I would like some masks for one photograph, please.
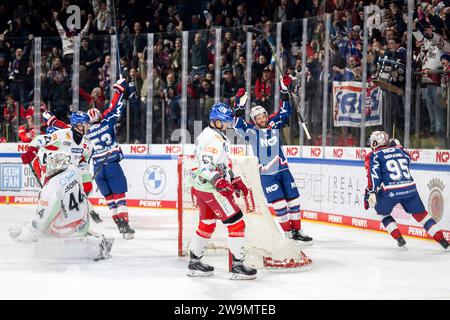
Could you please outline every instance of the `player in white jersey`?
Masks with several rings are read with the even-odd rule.
[[[53,151],[57,150],[65,153],[71,155],[71,163],[81,169],[81,174],[85,193],[88,194],[92,189],[92,177],[89,171],[89,166],[88,162],[92,153],[92,142],[85,136],[90,125],[90,118],[85,112],[75,112],[70,116],[71,128],[58,130],[50,134],[37,136],[28,146],[28,151],[21,155],[23,164],[29,164],[36,158],[39,150],[44,148],[48,151]]]
[[[193,197],[200,211],[200,219],[198,227],[192,241],[188,276],[212,276],[214,268],[206,263],[200,262],[207,245],[215,229],[217,218],[228,228],[228,240],[229,248],[232,254],[232,279],[255,279],[257,270],[244,265],[245,255],[244,244],[245,224],[242,213],[234,199],[234,193],[247,195],[248,191],[240,177],[235,177],[229,165],[229,156],[230,144],[224,132],[234,119],[233,113],[229,106],[223,103],[217,103],[212,108],[210,114],[210,126],[204,129],[197,139],[195,147],[195,154],[197,166],[191,173]]]
[[[51,257],[66,258],[88,258],[96,260],[108,258],[114,239],[106,239],[101,235],[97,235],[89,231],[89,208],[86,194],[82,185],[81,170],[72,164],[72,155],[57,151],[48,153],[46,164],[47,171],[35,216],[32,221],[22,226],[12,228],[8,231],[12,239],[23,244],[37,242],[35,249],[40,252],[38,256],[45,258]]]

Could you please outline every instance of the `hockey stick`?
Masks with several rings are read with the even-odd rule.
[[[33,175],[36,179],[38,183],[40,188],[41,188],[42,190],[43,186],[34,169],[31,163],[28,164],[28,165]]]
[[[276,54],[275,48],[273,46],[270,42],[268,38],[262,30],[255,27],[254,27],[248,26],[250,27],[246,27],[247,31],[263,38],[269,47],[271,51],[272,56],[279,71],[282,76],[283,74],[283,70],[280,62]],[[311,137],[309,131],[301,114],[300,106],[299,105],[295,98],[295,95],[288,90],[288,94],[290,99],[296,107],[299,118],[300,121],[308,140],[311,140]]]

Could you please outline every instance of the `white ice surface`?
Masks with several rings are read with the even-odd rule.
[[[260,272],[257,281],[233,281],[228,279],[225,257],[205,258],[206,262],[213,264],[216,269],[214,278],[191,278],[186,276],[187,258],[177,258],[177,224],[175,211],[165,210],[130,209],[130,220],[136,231],[136,238],[128,241],[118,237],[118,233],[105,207],[97,209],[106,222],[99,225],[93,224],[93,229],[117,238],[112,251],[113,256],[110,260],[97,262],[85,261],[54,262],[32,259],[32,247],[15,244],[9,237],[7,231],[10,226],[31,219],[35,206],[16,206],[0,205],[0,299],[226,299],[450,299],[450,254],[434,242],[407,238],[407,250],[397,248],[395,241],[386,234],[308,222],[303,223],[305,231],[315,239],[314,245],[304,250],[315,262],[310,270],[294,273]]]

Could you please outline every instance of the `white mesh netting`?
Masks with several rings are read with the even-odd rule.
[[[285,237],[274,220],[267,206],[260,182],[257,158],[248,156],[234,156],[232,160],[232,168],[236,176],[241,176],[249,191],[249,196],[236,198],[238,204],[244,214],[246,226],[245,235],[245,244],[247,252],[246,263],[256,268],[268,268],[285,269],[299,268],[309,265],[313,262],[304,254],[296,242]],[[179,160],[178,172],[179,180],[179,255],[188,255],[191,241],[198,225],[199,213],[191,197],[191,188],[188,177],[195,164],[193,156],[182,156]],[[227,231],[219,221],[207,249],[206,254],[227,254]]]

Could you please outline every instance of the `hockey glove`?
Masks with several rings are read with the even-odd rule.
[[[243,193],[244,197],[248,195],[248,190],[246,186],[240,177],[235,177],[232,182],[232,186],[237,197],[240,197],[241,192]]]
[[[232,186],[227,180],[223,178],[218,178],[214,183],[214,185],[217,191],[223,196],[227,197],[233,194],[233,188]]]
[[[52,112],[46,111],[42,113],[42,116],[45,121],[47,126],[52,126],[54,121],[56,120],[56,118]]]
[[[291,76],[286,74],[285,76],[280,76],[280,87],[281,85],[280,99],[283,101],[288,101],[289,99],[289,93],[288,88],[292,83],[292,78],[290,77]]]
[[[240,88],[237,93],[235,97],[235,115],[236,117],[240,117],[244,116],[245,112],[246,103],[248,98],[248,94],[245,90],[244,88]]]
[[[120,79],[114,84],[113,88],[118,92],[122,94],[122,93],[127,92],[128,88],[128,85],[125,79]]]
[[[365,210],[368,210],[369,208],[373,208],[375,207],[377,202],[376,195],[374,192],[369,192],[366,188],[364,198],[364,206]]]
[[[388,143],[389,147],[401,147],[400,141],[394,138],[390,138]]]
[[[35,158],[37,156],[38,150],[36,147],[30,146],[29,146],[27,151],[21,155],[21,157],[23,164],[28,164],[32,162]]]

